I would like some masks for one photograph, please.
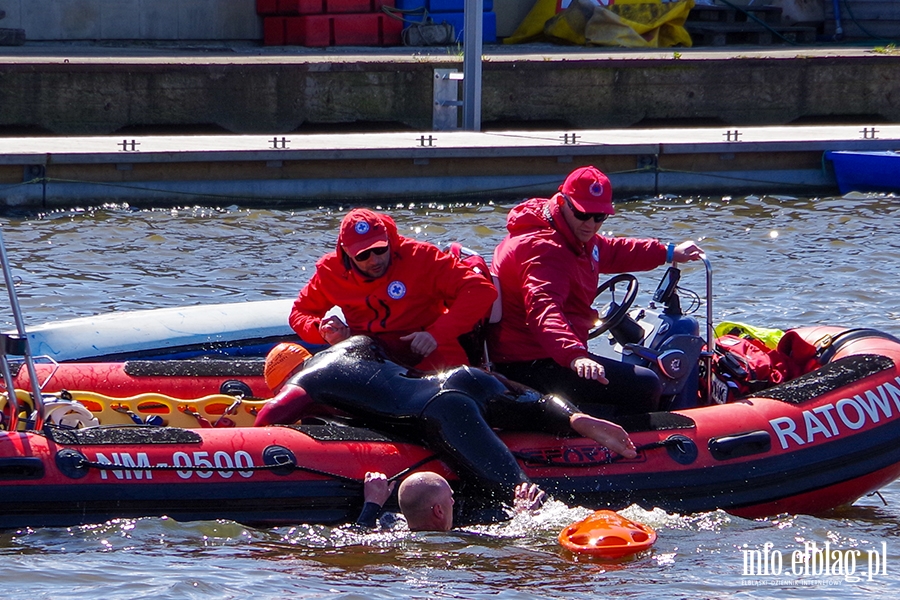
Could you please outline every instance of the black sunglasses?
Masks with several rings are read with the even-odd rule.
[[[364,262],[368,260],[372,254],[378,255],[379,256],[385,254],[389,250],[389,246],[378,247],[369,249],[361,252],[355,256],[355,260],[359,262]]]
[[[609,215],[605,213],[588,213],[582,212],[575,208],[574,206],[568,198],[566,198],[567,203],[575,218],[580,221],[586,221],[591,219],[598,224],[603,223]]]

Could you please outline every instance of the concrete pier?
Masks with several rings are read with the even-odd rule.
[[[163,44],[34,43],[2,49],[0,64],[0,206],[42,208],[111,201],[150,204],[293,204],[311,202],[433,200],[517,198],[552,192],[568,171],[580,164],[594,164],[611,174],[618,194],[770,192],[804,194],[837,191],[824,151],[843,149],[900,149],[900,80],[900,53],[860,47],[761,47],[635,51],[537,45],[485,47],[482,110],[483,133],[433,130],[435,69],[462,69],[462,55],[446,48],[264,48],[252,43]]]
[[[609,174],[619,198],[641,194],[728,194],[744,192],[806,195],[838,191],[824,152],[828,150],[882,150],[900,147],[900,125],[872,125],[865,126],[723,127],[713,128],[463,132],[215,136],[132,136],[0,138],[0,205],[34,209],[114,202],[161,205],[184,204],[264,206],[348,202],[465,201],[475,199],[512,199],[552,193],[568,172],[579,165],[594,164]]]
[[[434,69],[462,68],[462,56],[453,48],[317,49],[231,44],[161,46],[132,43],[127,46],[56,44],[4,48],[0,56],[0,134],[106,135],[122,131],[256,133],[269,134],[311,131],[432,130]],[[490,45],[484,48],[482,118],[484,129],[583,129],[696,125],[751,126],[802,123],[900,123],[900,52],[875,52],[870,48],[832,48],[791,46],[661,50],[573,48],[544,44],[517,46]]]

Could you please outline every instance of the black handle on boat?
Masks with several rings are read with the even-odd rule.
[[[34,405],[33,421],[30,425],[36,430],[42,429],[44,420],[43,399],[28,341],[21,310],[15,290],[14,283],[2,234],[0,229],[0,261],[3,271],[12,311],[18,334],[24,345],[24,359],[31,385]],[[10,409],[10,420],[9,431],[17,430],[18,410],[15,387],[8,366],[4,348],[3,363],[4,370],[3,375],[7,380],[7,392]]]

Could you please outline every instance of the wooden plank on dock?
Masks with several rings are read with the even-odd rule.
[[[723,23],[709,23],[701,25],[686,24],[687,29],[690,34],[695,46],[721,46],[737,44],[770,45],[772,41],[772,33],[768,30],[758,27],[749,28],[745,25],[736,25],[732,23],[721,22]]]
[[[714,46],[721,46],[735,44],[769,45],[773,43],[791,42],[800,43],[811,43],[815,41],[816,31],[814,27],[777,25],[767,28],[755,23],[704,22],[688,22],[684,25],[691,35],[695,45]]]
[[[697,5],[689,12],[688,21],[719,22],[729,23],[754,21],[754,17],[766,23],[775,24],[780,24],[782,20],[782,8],[775,6],[751,6],[734,8],[726,6],[715,5],[711,6]]]

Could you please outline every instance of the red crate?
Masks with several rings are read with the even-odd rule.
[[[403,22],[388,16],[383,13],[374,13],[370,15],[356,15],[360,17],[367,17],[363,19],[350,19],[340,27],[336,27],[336,32],[341,31],[340,35],[336,34],[335,45],[367,45],[367,42],[360,41],[365,37],[372,45],[385,46],[400,46]]]
[[[263,20],[263,44],[266,46],[280,46],[286,44],[287,28],[287,17],[265,17]]]
[[[341,46],[382,46],[401,45],[402,22],[379,13],[365,13],[363,14],[339,14],[311,15],[296,17],[267,17],[264,22],[264,44],[269,45],[278,45],[283,44],[316,47]]]
[[[257,14],[262,15],[272,15],[277,14],[277,0],[256,0],[256,4]]]
[[[320,14],[326,12],[325,9],[326,0],[257,0],[257,14],[265,16],[287,16],[311,14]]]
[[[319,14],[346,13],[380,13],[383,6],[394,7],[396,0],[257,0],[257,13],[264,16],[295,16]]]

